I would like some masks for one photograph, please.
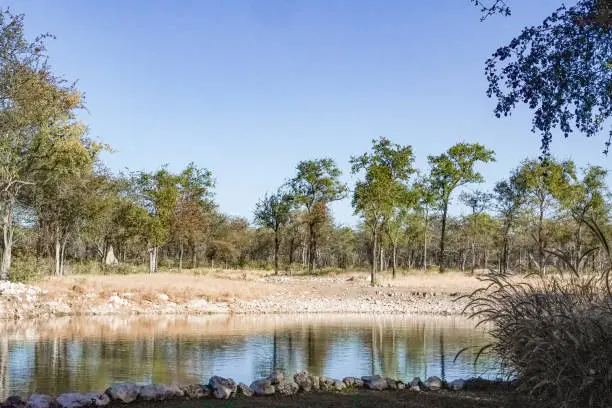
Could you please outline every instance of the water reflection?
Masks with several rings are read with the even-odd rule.
[[[475,330],[472,323],[458,318],[421,318],[382,316],[311,315],[307,316],[258,316],[152,317],[110,317],[64,318],[41,322],[0,322],[0,399],[14,394],[23,395],[33,392],[56,394],[63,392],[101,390],[116,381],[154,382],[183,384],[207,381],[211,375],[229,376],[248,383],[276,368],[292,373],[305,368],[316,374],[340,378],[349,375],[359,376],[377,373],[408,380],[415,376],[438,375],[448,380],[482,374],[482,367],[477,370],[472,366],[474,354],[465,353],[453,364],[455,353],[465,346],[483,346],[488,340],[485,330]]]

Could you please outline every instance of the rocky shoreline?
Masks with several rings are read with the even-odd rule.
[[[374,288],[372,292],[345,296],[338,295],[332,296],[295,297],[288,294],[278,294],[250,300],[237,298],[219,299],[214,300],[197,297],[186,299],[172,299],[164,293],[146,296],[128,291],[117,291],[109,293],[83,292],[75,292],[68,295],[52,295],[46,290],[36,286],[0,281],[0,319],[45,318],[55,316],[82,315],[130,315],[147,314],[160,315],[235,314],[361,313],[384,314],[429,315],[460,315],[466,303],[455,294],[438,293],[434,291],[396,291],[386,287]]]
[[[233,379],[216,376],[211,377],[207,384],[192,384],[184,386],[160,384],[139,385],[132,383],[122,383],[112,384],[105,392],[65,393],[55,397],[44,394],[32,394],[26,399],[16,396],[9,397],[4,403],[0,404],[0,408],[68,408],[103,407],[115,402],[122,404],[128,404],[138,401],[152,402],[157,401],[210,399],[227,400],[239,397],[245,398],[270,396],[274,395],[289,396],[300,393],[333,392],[342,393],[355,392],[361,389],[376,391],[403,392],[437,392],[445,389],[454,392],[462,391],[473,387],[481,390],[484,384],[499,384],[501,383],[478,379],[458,379],[448,383],[434,376],[422,381],[417,376],[409,383],[376,375],[359,377],[346,377],[342,380],[315,376],[305,371],[298,372],[293,377],[285,375],[282,371],[276,371],[266,377],[256,380],[249,385],[242,383],[236,383]]]

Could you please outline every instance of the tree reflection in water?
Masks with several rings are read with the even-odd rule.
[[[427,318],[351,315],[305,316],[235,316],[118,318],[114,317],[88,318],[66,318],[41,322],[0,322],[0,398],[37,392],[56,394],[67,391],[104,390],[110,383],[121,381],[172,383],[179,384],[205,382],[212,375],[230,376],[239,381],[249,382],[277,368],[290,373],[305,369],[315,374],[337,377],[379,374],[409,380],[415,376],[438,375],[448,380],[480,374],[472,365],[474,354],[465,353],[453,364],[454,354],[464,347],[485,345],[488,340],[484,330],[474,330],[472,322],[454,318]]]

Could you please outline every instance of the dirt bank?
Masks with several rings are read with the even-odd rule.
[[[322,392],[297,394],[292,396],[284,396],[276,395],[268,397],[251,398],[241,397],[230,400],[205,400],[149,402],[137,402],[130,405],[131,408],[206,408],[210,407],[237,408],[257,407],[274,408],[305,408],[309,407],[332,408],[372,408],[376,407],[395,408],[531,408],[536,408],[526,398],[518,396],[513,392],[502,389],[497,390],[493,389],[485,391],[458,392],[440,391],[435,393],[429,392],[422,392],[418,393],[406,391],[399,392],[385,391],[381,392],[364,390],[347,393]],[[109,407],[124,407],[124,405],[112,403]]]
[[[100,275],[53,278],[27,285],[0,282],[0,318],[28,318],[55,315],[176,314],[234,313],[239,314],[306,313],[368,313],[454,315],[460,314],[466,303],[457,300],[461,295],[469,293],[480,286],[480,281],[473,277],[458,273],[438,274],[417,273],[392,279],[386,276],[381,277],[380,284],[374,287],[370,286],[365,273],[348,273],[332,276],[270,276],[258,271],[224,271],[200,270],[195,273],[161,273],[150,275]]]

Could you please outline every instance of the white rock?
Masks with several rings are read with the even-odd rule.
[[[453,380],[449,385],[449,388],[453,391],[458,391],[462,390],[465,386],[465,381],[461,379],[455,379],[457,380]]]
[[[42,394],[32,394],[28,399],[26,406],[28,408],[54,408],[57,404],[54,398],[48,395]]]
[[[133,383],[129,383],[117,383],[112,385],[106,392],[113,400],[118,400],[125,403],[130,403],[137,399],[140,393],[142,387]]]
[[[213,394],[217,399],[228,399],[237,392],[237,385],[233,379],[229,378],[225,378],[217,376],[214,376],[210,378],[208,385],[212,388]]]

